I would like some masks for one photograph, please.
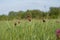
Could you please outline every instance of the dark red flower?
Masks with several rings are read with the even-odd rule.
[[[60,29],[57,29],[56,32],[57,39],[58,37],[60,40]]]

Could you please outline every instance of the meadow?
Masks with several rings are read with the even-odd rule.
[[[37,20],[39,19],[36,20],[34,19],[30,22],[26,20],[20,20],[20,24],[19,24],[16,26],[14,26],[14,22],[12,21],[0,21],[0,40],[56,40],[56,34],[55,36],[56,32],[55,34],[56,29],[59,29],[60,27],[60,23],[58,23],[57,24],[56,19],[45,20],[47,21],[43,23],[42,20]]]

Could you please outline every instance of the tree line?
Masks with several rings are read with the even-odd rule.
[[[0,15],[0,20],[12,20],[17,18],[20,19],[26,19],[28,15],[32,18],[35,19],[40,19],[44,18],[49,19],[55,19],[60,17],[60,7],[50,7],[50,10],[48,12],[44,12],[39,10],[30,10],[22,11],[14,12],[16,11],[11,11],[7,14],[9,15]]]

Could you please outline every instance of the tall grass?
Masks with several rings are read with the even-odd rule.
[[[21,23],[16,26],[15,27],[12,21],[0,21],[0,40],[56,40],[55,31],[56,29],[60,28],[60,23],[56,23],[55,20],[46,20],[45,24],[44,22],[43,24],[42,20],[33,20],[30,22],[29,22],[26,20],[21,20]]]

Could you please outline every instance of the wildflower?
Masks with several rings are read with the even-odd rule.
[[[27,17],[28,21],[31,21],[31,16],[28,15]]]
[[[44,22],[45,22],[44,18],[43,21]]]
[[[60,39],[60,29],[57,29],[56,32],[57,39]]]

